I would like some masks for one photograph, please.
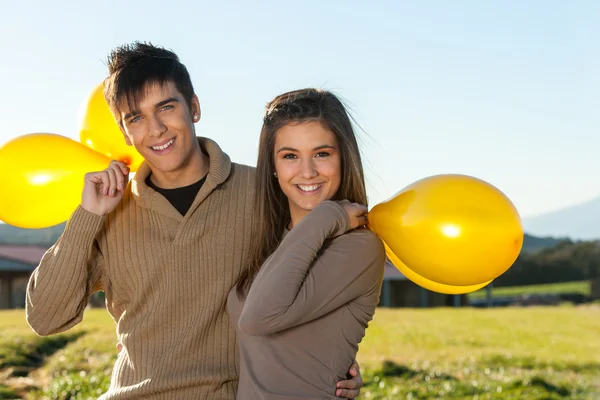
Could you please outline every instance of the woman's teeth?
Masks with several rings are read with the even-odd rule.
[[[317,184],[315,185],[297,185],[300,190],[308,192],[310,191],[314,191],[318,189],[322,186],[321,184]]]

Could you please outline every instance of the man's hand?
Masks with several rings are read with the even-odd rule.
[[[351,399],[358,397],[363,384],[362,378],[360,374],[360,370],[357,362],[354,362],[350,368],[349,373],[353,378],[348,380],[341,381],[337,383],[336,396]]]
[[[123,195],[123,192],[128,181],[129,173],[129,168],[123,162],[115,161],[111,161],[109,167],[103,171],[87,173],[85,176],[84,189],[83,189],[81,206],[88,211],[101,216],[106,215],[116,208]]]

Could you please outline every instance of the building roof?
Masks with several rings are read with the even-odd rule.
[[[0,278],[3,273],[13,274],[16,273],[31,273],[35,269],[37,265],[26,263],[16,261],[0,257]]]
[[[23,264],[27,264],[37,266],[45,252],[48,250],[48,247],[37,245],[12,245],[0,244],[0,260],[3,259],[14,261]]]

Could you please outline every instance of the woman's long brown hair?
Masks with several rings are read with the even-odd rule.
[[[278,96],[267,105],[260,136],[257,166],[256,189],[254,203],[254,213],[248,264],[237,283],[237,294],[241,301],[245,298],[256,275],[264,262],[279,246],[285,227],[291,221],[288,202],[275,177],[274,146],[277,131],[287,124],[319,121],[335,134],[340,149],[341,167],[341,181],[339,189],[332,200],[347,200],[368,206],[364,178],[362,162],[356,138],[350,118],[342,102],[331,92],[319,89],[309,88],[285,93]]]

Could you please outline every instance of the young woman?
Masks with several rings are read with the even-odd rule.
[[[240,374],[238,399],[337,398],[336,382],[344,380],[379,301],[385,258],[383,244],[373,232],[364,227],[366,223],[367,202],[361,158],[352,125],[344,106],[331,92],[315,89],[304,89],[280,95],[268,104],[261,133],[257,166],[256,212],[250,265],[229,295],[227,309],[237,332],[240,351]]]

